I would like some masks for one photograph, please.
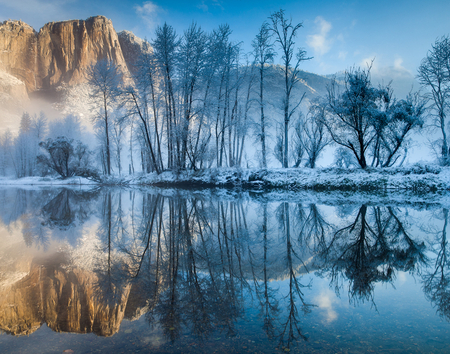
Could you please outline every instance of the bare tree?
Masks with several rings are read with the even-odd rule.
[[[273,34],[282,52],[282,57],[284,76],[284,97],[283,101],[284,117],[284,138],[283,165],[284,169],[288,167],[288,157],[289,123],[292,116],[300,104],[304,96],[299,101],[294,107],[291,107],[290,98],[294,87],[299,80],[298,76],[300,63],[311,58],[306,57],[306,51],[302,49],[298,48],[296,53],[295,39],[298,31],[302,26],[303,23],[293,24],[292,19],[288,20],[285,16],[284,10],[280,10],[274,13],[269,17],[272,23],[270,30]]]
[[[197,93],[200,89],[200,80],[206,64],[207,36],[202,29],[194,23],[184,33],[180,46],[180,66],[183,115],[181,125],[181,142],[182,148],[180,160],[180,167],[185,168],[188,155],[188,144],[191,121],[197,116],[197,112],[195,108],[194,102]]]
[[[300,115],[300,117],[295,128],[296,135],[300,145],[301,145],[302,149],[307,155],[306,167],[315,168],[316,162],[323,150],[331,141],[324,122],[325,118],[325,104],[316,101],[311,104],[307,117]]]
[[[449,165],[450,161],[449,151],[446,128],[447,112],[449,104],[450,94],[450,39],[448,35],[437,39],[425,58],[423,59],[419,68],[417,77],[422,86],[428,89],[427,96],[432,103],[431,106],[434,112],[435,126],[439,128],[442,134],[442,143],[441,152],[442,164]]]
[[[253,53],[255,59],[255,63],[258,67],[259,71],[259,93],[260,115],[260,134],[259,132],[262,150],[262,167],[267,168],[266,138],[266,126],[267,124],[264,112],[265,101],[264,100],[265,65],[272,63],[275,53],[273,48],[274,46],[271,41],[269,24],[265,22],[260,28],[258,33],[252,43]]]
[[[119,88],[123,82],[123,75],[118,65],[114,63],[114,61],[107,59],[103,59],[98,61],[88,69],[88,82],[92,90],[91,97],[95,100],[99,110],[98,114],[94,118],[101,126],[103,134],[105,138],[106,167],[106,171],[109,176],[111,173],[110,131],[109,112],[112,110],[120,93]]]
[[[179,167],[180,148],[181,148],[177,133],[178,128],[176,111],[175,92],[173,78],[175,74],[179,42],[177,35],[173,27],[166,23],[161,27],[157,27],[155,34],[156,38],[152,44],[156,61],[159,66],[163,77],[164,87],[165,114],[167,134],[168,164],[169,168]]]

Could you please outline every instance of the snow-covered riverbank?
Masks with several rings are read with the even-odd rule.
[[[311,189],[321,191],[333,190],[356,191],[400,191],[404,190],[422,192],[450,190],[450,168],[430,165],[415,165],[410,167],[400,168],[374,169],[339,169],[335,168],[319,169],[310,169],[306,168],[296,169],[234,169],[230,168],[195,171],[182,171],[178,173],[167,171],[160,174],[152,173],[146,174],[104,177],[102,184],[85,178],[75,177],[64,180],[48,177],[30,177],[18,179],[0,178],[0,185],[34,185],[51,186],[74,185],[94,185],[98,184],[111,185],[167,186],[176,187],[238,187],[248,189],[264,189],[277,188],[291,190],[298,190]]]

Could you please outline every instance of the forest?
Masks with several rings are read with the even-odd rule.
[[[137,60],[129,78],[112,59],[106,58],[97,61],[88,69],[89,102],[95,134],[95,144],[78,116],[72,114],[50,122],[44,113],[36,116],[23,112],[17,137],[7,130],[0,138],[0,174],[19,178],[29,176],[57,176],[61,178],[80,176],[101,180],[103,176],[186,170],[195,171],[214,168],[260,168],[277,167],[314,168],[326,148],[334,153],[334,166],[341,168],[384,168],[403,165],[414,133],[428,134],[433,154],[429,159],[444,167],[450,163],[446,127],[450,97],[450,38],[446,36],[436,39],[417,70],[416,76],[421,86],[421,91],[412,92],[404,99],[397,99],[390,84],[376,86],[371,81],[371,66],[348,68],[342,77],[335,76],[327,87],[326,94],[311,100],[294,95],[293,91],[300,81],[299,73],[303,61],[313,60],[298,43],[303,24],[294,22],[282,9],[271,14],[252,40],[252,53],[242,53],[242,44],[230,41],[231,28],[227,25],[221,25],[209,34],[194,22],[181,36],[167,23],[156,28],[153,41],[145,42],[143,53]],[[273,102],[273,88],[268,86],[268,78],[275,70],[282,79],[280,102]]]

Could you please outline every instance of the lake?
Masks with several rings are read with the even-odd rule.
[[[340,353],[425,353],[448,353],[450,342],[450,247],[448,243],[449,213],[446,195],[410,196],[341,193],[285,192],[252,192],[217,189],[189,190],[175,189],[35,188],[0,188],[0,353],[123,353],[132,352],[177,353],[270,353],[277,352]]]

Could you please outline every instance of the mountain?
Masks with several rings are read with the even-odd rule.
[[[61,100],[62,92],[86,83],[86,73],[89,67],[100,59],[107,58],[115,61],[121,68],[126,77],[143,48],[144,41],[127,31],[116,33],[111,20],[103,16],[96,16],[83,20],[74,20],[47,23],[37,32],[29,25],[21,21],[10,20],[0,23],[0,117],[3,129],[10,128],[14,131],[18,129],[21,114],[26,110],[34,110],[30,106],[29,97],[36,98],[44,98],[53,103]],[[58,110],[63,106],[59,105]]]
[[[127,71],[127,67],[121,49],[118,36],[113,27],[111,20],[100,15],[86,20],[77,20],[47,23],[37,32],[28,25],[20,21],[5,21],[0,26],[0,69],[14,76],[24,82],[28,92],[45,89],[49,89],[65,83],[71,85],[79,84],[85,81],[87,68],[101,58],[111,59]]]
[[[107,58],[115,61],[127,77],[134,72],[136,60],[142,52],[151,50],[143,40],[128,31],[116,32],[111,21],[103,16],[97,16],[82,20],[74,20],[47,23],[38,32],[22,21],[8,20],[0,24],[0,118],[3,130],[7,128],[17,131],[22,111],[34,113],[30,107],[29,95],[36,108],[42,106],[42,101],[35,101],[42,98],[52,103],[57,111],[54,116],[72,113],[82,117],[88,125],[88,117],[92,110],[86,104],[89,97],[86,81],[86,74],[89,67],[100,59]],[[305,100],[301,107],[305,110],[310,99],[324,94],[330,79],[316,74],[300,71],[300,81],[294,90],[292,98],[294,103],[306,91]],[[271,97],[272,112],[268,108],[270,114],[277,117],[282,106],[283,78],[281,67],[272,65],[267,69],[266,97]]]

